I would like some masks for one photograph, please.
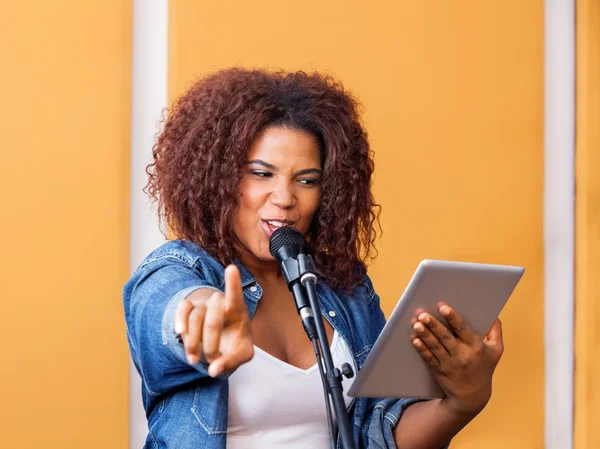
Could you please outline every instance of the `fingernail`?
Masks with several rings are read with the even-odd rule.
[[[419,339],[414,339],[412,342],[415,347],[420,347],[420,343]]]
[[[427,324],[428,322],[429,324],[429,316],[425,313],[423,313],[419,315],[418,319],[423,322]]]
[[[422,332],[424,329],[424,327],[422,323],[418,322],[412,327],[418,332]]]
[[[180,334],[183,332],[183,323],[179,321],[178,320],[175,324],[174,331],[175,329],[175,333]]]
[[[450,314],[450,308],[447,306],[445,305],[441,307],[440,308],[439,310],[442,315],[446,316]]]
[[[221,366],[218,364],[214,363],[209,366],[208,372],[211,377],[215,377],[219,375],[221,371]]]
[[[191,364],[196,364],[198,361],[198,357],[196,355],[192,354],[188,354],[187,357],[188,362]]]

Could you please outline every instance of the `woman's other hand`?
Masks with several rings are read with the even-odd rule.
[[[491,397],[493,373],[503,353],[503,343],[501,323],[497,318],[484,340],[474,332],[460,315],[446,304],[439,307],[440,314],[447,320],[450,329],[434,317],[426,313],[421,313],[413,327],[416,333],[413,344],[430,368],[436,380],[446,395],[444,400],[452,412],[473,417],[483,409]]]
[[[209,365],[208,372],[210,376],[215,377],[225,371],[233,371],[253,357],[254,350],[248,310],[244,301],[239,270],[235,265],[229,265],[225,271],[225,294],[211,289],[200,289],[195,291],[179,304],[175,316],[175,332],[181,336],[187,359],[190,364],[198,363],[203,355]]]

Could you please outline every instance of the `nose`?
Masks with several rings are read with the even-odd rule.
[[[272,192],[271,191],[270,199],[273,204],[283,209],[287,209],[293,207],[296,200],[293,185],[287,180],[281,179],[275,186]]]

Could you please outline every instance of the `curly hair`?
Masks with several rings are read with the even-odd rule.
[[[166,224],[176,236],[196,243],[225,265],[240,256],[235,244],[236,240],[231,224],[232,217],[239,200],[239,184],[251,144],[261,131],[270,126],[283,126],[312,133],[320,143],[323,166],[320,203],[306,236],[309,249],[322,276],[331,287],[349,290],[362,283],[368,259],[373,257],[380,207],[374,200],[371,191],[371,178],[374,166],[366,132],[361,124],[358,103],[335,79],[321,74],[300,72],[291,73],[233,68],[214,73],[196,82],[191,89],[175,102],[165,121],[163,130],[153,149],[154,160],[146,169],[150,179],[144,190],[158,206],[160,220]]]

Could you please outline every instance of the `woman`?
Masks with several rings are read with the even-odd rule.
[[[323,393],[311,343],[305,335],[292,298],[278,264],[269,252],[269,237],[279,226],[293,226],[304,235],[321,276],[317,286],[335,366],[347,361],[359,370],[386,321],[364,266],[375,238],[376,207],[370,189],[373,164],[366,134],[360,123],[356,102],[335,80],[315,74],[266,72],[231,69],[214,74],[198,82],[176,103],[154,148],[148,188],[169,228],[180,240],[167,242],[147,257],[124,287],[124,303],[128,339],[133,360],[142,378],[143,398],[149,424],[146,448],[216,448],[329,447]],[[443,305],[440,310],[450,328],[425,313],[417,318],[413,343],[430,368],[447,397],[437,400],[345,398],[357,447],[440,448],[483,409],[491,395],[491,377],[502,352],[501,326],[497,320],[484,343],[452,309]]]

